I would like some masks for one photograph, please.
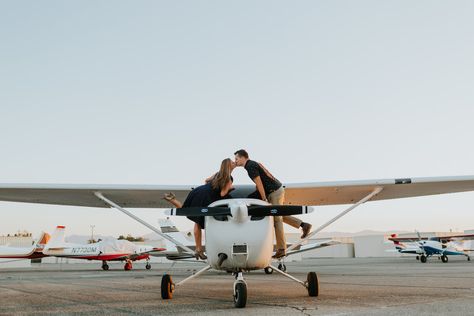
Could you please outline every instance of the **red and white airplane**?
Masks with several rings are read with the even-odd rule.
[[[143,260],[147,260],[146,269],[152,269],[149,262],[150,252],[164,251],[164,248],[157,248],[152,246],[142,245],[136,245],[129,241],[125,240],[121,240],[109,239],[89,244],[77,244],[65,242],[65,226],[57,226],[48,244],[44,247],[43,252],[44,255],[66,258],[76,259],[97,260],[102,261],[102,270],[109,270],[108,261],[125,261],[124,270],[132,270],[132,261]]]
[[[43,249],[50,239],[50,234],[43,232],[39,239],[35,242],[34,242],[32,246],[28,247],[20,247],[0,246],[0,259],[35,259],[42,258],[48,256],[43,253]]]
[[[459,192],[474,191],[474,175],[460,177],[414,178],[329,182],[285,184],[285,197],[287,205],[270,205],[266,202],[247,198],[255,189],[254,185],[236,185],[231,199],[218,201],[207,207],[195,208],[170,209],[162,198],[165,193],[173,192],[179,200],[183,200],[196,185],[62,185],[40,184],[0,184],[0,201],[35,203],[110,208],[116,209],[149,228],[189,254],[195,253],[189,247],[161,232],[160,229],[132,214],[127,208],[168,208],[168,214],[175,216],[205,216],[205,227],[207,263],[206,267],[176,284],[168,273],[163,276],[161,284],[161,295],[163,299],[171,299],[176,289],[210,269],[232,271],[235,276],[233,300],[236,308],[245,307],[247,299],[247,285],[243,276],[246,271],[270,268],[306,288],[310,297],[319,296],[319,278],[315,272],[308,272],[306,281],[300,280],[272,265],[273,243],[273,216],[282,216],[304,214],[314,211],[320,205],[328,205],[351,204],[330,220],[315,229],[305,238],[287,248],[288,253],[305,243],[315,235],[357,207],[369,201],[374,201]]]

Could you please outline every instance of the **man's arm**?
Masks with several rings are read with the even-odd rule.
[[[263,185],[262,181],[261,180],[260,176],[258,176],[253,179],[252,179],[256,185],[258,191],[260,195],[262,200],[267,201],[267,199]]]

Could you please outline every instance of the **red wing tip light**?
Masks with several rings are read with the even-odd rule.
[[[67,227],[63,226],[57,226],[58,229],[64,229]]]

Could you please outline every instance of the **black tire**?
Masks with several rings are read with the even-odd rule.
[[[420,256],[417,255],[416,258],[416,260],[420,260]]]
[[[309,272],[307,276],[307,280],[308,292],[309,296],[313,297],[317,297],[319,294],[319,282],[317,274],[314,272]]]
[[[467,260],[467,261],[471,261],[471,259],[468,255]]]
[[[246,306],[247,296],[247,288],[245,283],[241,281],[240,281],[235,284],[234,304],[235,308],[243,308]]]
[[[272,274],[273,273],[273,269],[270,267],[266,267],[264,270],[265,274]]]
[[[281,263],[278,265],[278,269],[284,272],[286,272],[286,265]]]
[[[144,267],[148,270],[152,269],[151,268],[151,265],[149,264],[148,264]]]
[[[171,276],[167,274],[163,275],[161,283],[161,293],[162,299],[172,299],[173,293],[173,285]]]
[[[108,271],[109,270],[109,266],[107,265],[102,265],[102,269],[105,271]]]
[[[442,255],[441,258],[441,259],[443,263],[447,263],[448,261],[448,257],[446,255]]]
[[[427,257],[425,255],[421,255],[420,258],[420,260],[422,263],[426,263],[427,261]]]

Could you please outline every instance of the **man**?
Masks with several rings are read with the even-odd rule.
[[[256,192],[252,193],[249,197],[256,197],[275,205],[283,205],[285,192],[281,182],[277,179],[260,163],[249,159],[248,153],[243,149],[234,152],[236,166],[244,167],[247,171],[249,176],[256,185]],[[277,248],[274,258],[279,258],[286,255],[286,242],[283,225],[283,222],[297,228],[302,228],[303,232],[301,238],[305,238],[311,230],[312,225],[304,222],[297,218],[292,216],[274,216],[274,224]]]

